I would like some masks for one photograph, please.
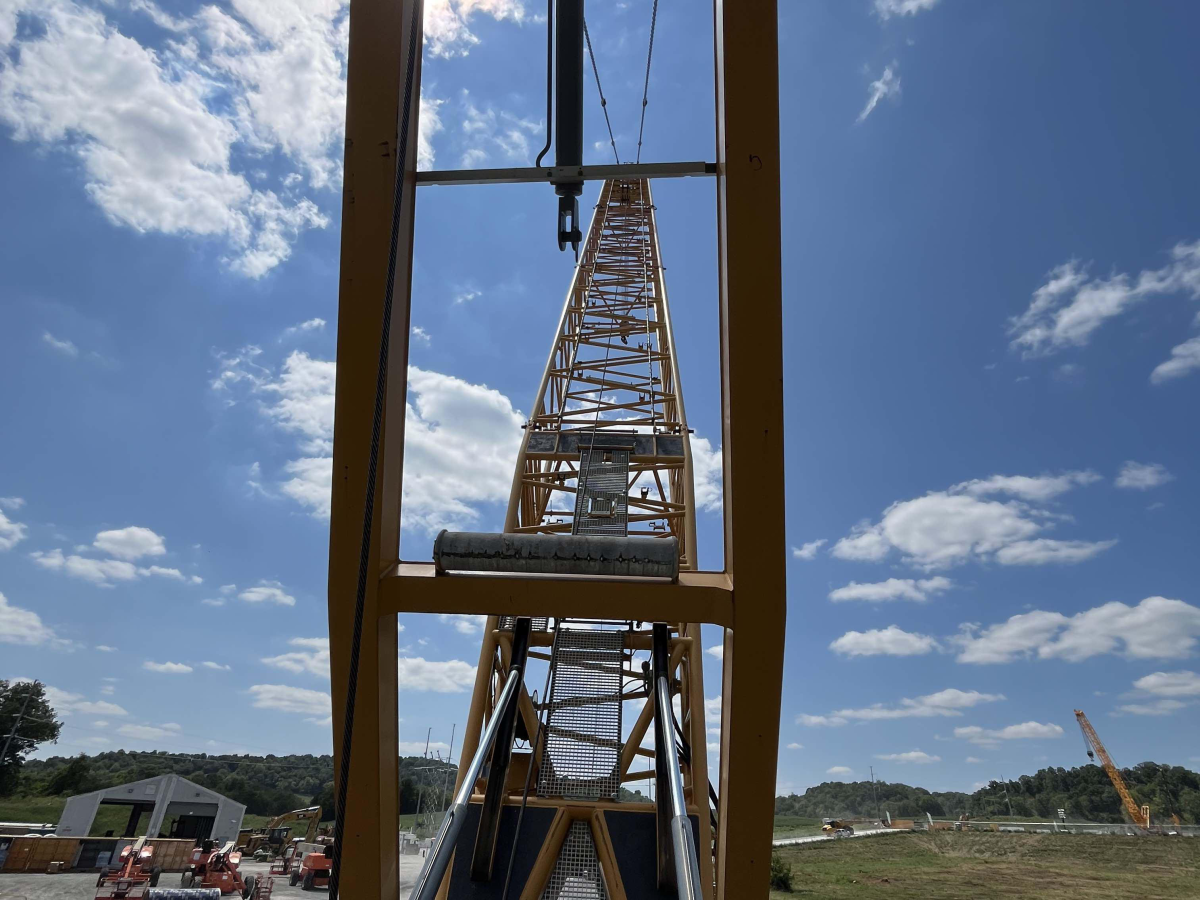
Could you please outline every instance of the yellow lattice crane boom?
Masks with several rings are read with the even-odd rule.
[[[1138,806],[1132,797],[1118,769],[1106,750],[1093,727],[1082,710],[1075,710],[1074,712],[1089,749],[1088,753],[1089,759],[1099,757],[1099,761],[1118,793],[1130,817],[1135,824],[1142,827],[1149,827],[1149,806]]]

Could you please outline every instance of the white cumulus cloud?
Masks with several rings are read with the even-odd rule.
[[[10,550],[27,536],[27,528],[24,524],[10,520],[3,511],[0,511],[0,551]],[[9,509],[18,509],[20,504],[9,505]],[[5,498],[12,500],[17,500],[21,498]]]
[[[254,708],[269,709],[308,716],[315,723],[324,723],[330,719],[332,706],[330,694],[327,692],[276,684],[256,684],[248,688]]]
[[[1189,339],[1172,348],[1170,358],[1159,364],[1152,372],[1150,378],[1152,383],[1159,384],[1182,377],[1192,371],[1200,368],[1200,335]]]
[[[827,539],[820,539],[804,543],[799,547],[792,547],[792,554],[794,558],[805,560],[811,560],[815,558],[820,548],[827,543]]]
[[[902,763],[929,764],[941,761],[941,757],[936,755],[931,755],[919,750],[912,750],[912,751],[884,754],[876,754],[875,758],[881,760]]]
[[[36,612],[10,604],[4,594],[0,592],[0,643],[36,646],[57,640],[54,630],[45,624]]]
[[[326,677],[330,677],[330,655],[328,638],[293,638],[287,643],[297,649],[276,656],[263,658],[262,663],[294,673],[306,673]]]
[[[143,669],[155,672],[171,674],[184,674],[193,672],[193,667],[189,665],[181,663],[168,661],[161,663],[148,660],[143,663]]]
[[[121,529],[102,531],[97,534],[93,544],[95,548],[112,556],[127,560],[136,560],[146,556],[160,556],[166,553],[164,538],[148,528],[137,526],[131,526]]]
[[[893,16],[914,16],[921,12],[931,10],[940,0],[874,0],[874,10],[880,18],[885,20]]]
[[[1172,673],[1162,672],[1156,672],[1138,679],[1134,683],[1134,687],[1139,690],[1151,694],[1164,697],[1200,697],[1200,675],[1191,671],[1181,671]]]
[[[1043,476],[999,476],[960,483],[944,491],[931,491],[922,497],[897,502],[886,508],[878,522],[863,521],[834,545],[830,552],[840,559],[858,561],[882,561],[894,550],[900,551],[906,563],[925,569],[944,568],[972,561],[995,561],[1006,566],[1081,562],[1111,547],[1116,541],[1061,540],[1040,536],[1065,517],[1033,501],[1047,501],[1074,487],[1094,483],[1100,476],[1085,471]]]
[[[1162,465],[1157,463],[1139,463],[1131,460],[1124,463],[1115,481],[1115,485],[1120,488],[1144,490],[1160,486],[1174,479],[1173,475]]]
[[[951,588],[953,584],[951,580],[942,576],[937,576],[922,580],[890,578],[883,582],[875,583],[862,583],[854,582],[830,592],[829,599],[835,602],[858,600],[873,602],[878,602],[902,599],[916,601],[925,601],[932,595],[943,592]]]
[[[274,581],[261,581],[258,585],[245,589],[238,594],[239,599],[252,603],[272,603],[284,606],[294,606],[296,601],[294,597],[286,592],[280,582]]]
[[[831,643],[828,647],[836,653],[847,656],[874,656],[879,655],[904,656],[926,655],[939,647],[937,641],[928,635],[906,632],[894,624],[884,629],[874,629],[863,632],[849,631]]]
[[[430,661],[420,657],[407,658],[402,656],[398,661],[398,682],[400,690],[427,691],[441,693],[458,693],[470,689],[474,683],[476,667],[462,660]]]
[[[1180,600],[1150,596],[1133,606],[1114,601],[1068,616],[1055,612],[1037,610],[1012,616],[1007,621],[981,629],[969,623],[950,641],[959,647],[958,662],[981,664],[1010,662],[1021,657],[1056,658],[1077,662],[1105,653],[1117,653],[1133,659],[1183,658],[1191,653],[1200,637],[1200,609]]]
[[[1056,724],[1046,724],[1030,721],[997,729],[987,729],[977,726],[955,727],[953,736],[981,746],[992,746],[1003,740],[1034,739],[1049,739],[1061,737],[1064,733],[1062,727]]]

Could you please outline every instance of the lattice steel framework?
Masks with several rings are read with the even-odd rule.
[[[506,532],[627,535],[652,540],[673,535],[678,538],[681,568],[695,568],[695,530],[691,451],[649,182],[635,179],[605,181],[572,281],[516,463],[505,528]],[[534,648],[552,645],[550,694],[537,703],[523,690],[520,709],[526,737],[543,734],[528,763],[536,772],[531,793],[575,822],[548,837],[539,854],[545,879],[575,869],[565,863],[586,843],[593,856],[602,846],[578,820],[612,807],[654,815],[653,805],[619,802],[620,785],[653,777],[653,771],[633,765],[656,757],[652,727],[654,707],[635,656],[651,648],[651,623],[626,619],[593,620],[585,630],[580,623],[554,618],[531,636]],[[681,761],[688,807],[697,818],[702,873],[710,893],[713,882],[714,861],[706,751],[701,632],[699,622],[671,621],[671,673],[679,692]],[[511,655],[511,617],[492,616],[487,625],[461,759],[468,762],[486,716],[490,716]],[[570,617],[575,601],[570,588],[563,588],[561,614]],[[521,789],[512,787],[506,803],[520,804]],[[615,594],[628,589],[614,582],[606,587]],[[532,752],[525,743],[516,752]]]
[[[681,544],[681,568],[695,568],[694,494],[690,443],[667,302],[652,196],[647,180],[617,180],[604,183],[523,441],[510,501],[505,531],[541,533],[606,533],[596,520],[583,527],[576,521],[585,506],[576,495],[581,464],[596,467],[603,447],[615,456],[629,453],[627,514],[629,535],[676,536]]]
[[[497,615],[672,622],[671,669],[680,683],[681,729],[692,746],[685,802],[700,817],[701,874],[706,896],[715,884],[715,900],[765,896],[768,890],[786,620],[777,0],[713,2],[715,157],[711,163],[667,163],[601,172],[584,166],[583,180],[712,174],[715,183],[717,285],[722,416],[724,565],[718,572],[697,571],[691,522],[689,455],[648,189],[636,184],[640,207],[633,228],[648,229],[648,239],[621,247],[610,239],[613,260],[626,270],[649,266],[654,324],[641,326],[660,336],[646,358],[665,351],[670,359],[657,361],[660,386],[653,397],[639,399],[633,383],[604,388],[620,367],[605,366],[592,414],[619,388],[635,402],[598,411],[601,433],[620,415],[636,431],[630,466],[642,474],[632,500],[641,501],[641,486],[656,487],[648,462],[659,464],[658,504],[630,503],[632,528],[654,532],[656,522],[680,535],[687,567],[671,585],[631,579],[616,590],[609,583],[561,578],[437,577],[433,563],[399,558],[414,236],[419,185],[547,182],[551,169],[498,170],[472,173],[417,173],[423,0],[356,0],[350,11],[341,272],[328,595],[337,788],[346,790],[341,895],[355,900],[399,900],[397,614],[489,614],[461,756],[472,758],[494,695],[489,689],[497,668],[507,668],[513,634],[498,627]],[[508,529],[566,525],[573,505],[559,491],[579,458],[575,405],[586,405],[565,395],[567,378],[550,365],[537,396],[536,416],[555,415],[557,427],[529,429],[515,482]],[[714,841],[705,807],[707,776],[699,620],[724,629],[721,690],[720,812]],[[569,823],[586,818],[612,900],[621,900],[621,884],[607,879],[616,860],[605,817],[618,813],[537,797],[538,805],[556,807],[553,830],[563,844]],[[573,302],[575,319],[586,318],[589,269],[580,266],[554,346],[573,333],[588,354],[598,341],[636,350],[619,340],[566,326]],[[623,781],[642,781],[641,773],[630,771],[652,717],[647,704],[626,737],[620,757]],[[353,749],[347,759],[342,736],[351,731],[347,705],[352,680],[357,698]],[[538,713],[528,694],[519,694],[522,728],[533,733]],[[538,857],[535,900],[550,878],[554,861]],[[531,657],[544,659],[552,634],[534,631]],[[630,651],[648,649],[646,634],[629,631]],[[381,432],[378,407],[380,377],[387,376]],[[594,229],[585,251],[612,237]],[[390,334],[385,372],[376,352]],[[563,507],[562,522],[547,521],[544,511]],[[594,274],[598,284],[612,279],[602,264]],[[608,219],[612,185],[600,212]],[[375,508],[366,532],[364,509]]]

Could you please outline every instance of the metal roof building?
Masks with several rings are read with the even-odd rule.
[[[101,805],[116,805],[129,807],[130,815],[123,834],[116,836],[133,837],[145,834],[155,839],[166,826],[164,837],[204,839],[210,838],[216,841],[236,840],[245,811],[244,805],[175,774],[167,774],[74,796],[68,799],[55,832],[57,836],[81,837],[88,836]]]

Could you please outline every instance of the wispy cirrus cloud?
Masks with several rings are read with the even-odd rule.
[[[894,63],[886,67],[878,79],[870,83],[868,91],[868,101],[858,116],[855,122],[862,123],[873,112],[882,99],[886,98],[894,100],[899,97],[901,90],[901,81],[897,71],[898,65]]]
[[[1027,358],[1050,355],[1068,348],[1086,346],[1101,327],[1151,298],[1182,294],[1200,300],[1200,242],[1180,243],[1170,250],[1168,263],[1161,268],[1144,270],[1135,276],[1117,271],[1106,277],[1092,277],[1088,266],[1074,259],[1051,269],[1044,284],[1037,288],[1027,309],[1009,320],[1010,346]],[[1162,381],[1188,371],[1185,352],[1156,377],[1151,380]]]
[[[812,727],[836,727],[844,725],[851,721],[872,721],[911,718],[957,717],[962,715],[964,710],[983,704],[1006,700],[1004,695],[954,689],[946,689],[938,692],[913,699],[905,698],[895,705],[875,704],[869,707],[836,710],[826,715],[802,714],[796,718],[796,723]]]

